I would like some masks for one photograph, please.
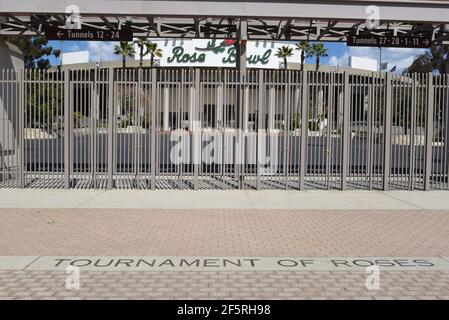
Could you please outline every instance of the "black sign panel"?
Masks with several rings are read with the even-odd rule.
[[[361,35],[349,34],[347,38],[347,46],[372,47],[381,47],[404,48],[430,48],[431,44],[431,38],[423,36],[393,36],[389,35],[385,36],[373,35]]]
[[[129,28],[125,28],[120,30],[102,30],[90,28],[74,29],[45,28],[45,35],[48,40],[71,40],[94,41],[133,41],[133,33]]]

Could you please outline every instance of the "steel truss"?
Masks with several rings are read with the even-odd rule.
[[[389,21],[383,22],[376,28],[372,30],[367,30],[364,20],[333,20],[295,19],[291,18],[281,19],[252,18],[196,17],[187,18],[183,17],[167,17],[137,16],[131,17],[94,15],[96,16],[82,16],[83,25],[101,30],[119,30],[123,28],[130,28],[135,36],[143,36],[155,38],[241,38],[242,33],[245,34],[244,38],[255,40],[289,40],[330,41],[345,42],[349,33],[360,33],[367,32],[377,35],[431,35],[434,43],[449,43],[449,27],[439,23],[427,23],[395,22]],[[25,35],[45,35],[45,27],[57,27],[64,28],[67,17],[63,15],[28,15],[24,16],[10,15],[3,15],[0,20],[0,36]],[[246,32],[242,32],[242,25],[246,25]]]

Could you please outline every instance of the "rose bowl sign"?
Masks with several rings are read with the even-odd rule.
[[[220,39],[152,39],[151,41],[158,44],[158,48],[162,49],[162,58],[160,58],[160,66],[167,67],[188,67],[192,66],[199,67],[235,67],[237,56],[236,48],[233,42]],[[279,47],[286,46],[295,48],[295,44],[275,41],[247,41],[247,67],[262,68],[279,69],[281,60],[275,54]],[[299,61],[300,51],[293,51],[294,55],[288,58],[289,61]],[[136,53],[135,59],[140,60],[139,48],[135,47]],[[144,60],[150,59],[150,55],[145,55]]]

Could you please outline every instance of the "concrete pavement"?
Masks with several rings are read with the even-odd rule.
[[[239,190],[219,191],[195,191],[159,190],[155,191],[141,190],[64,190],[18,189],[0,189],[0,208],[138,208],[161,209],[316,209],[369,210],[373,209],[386,210],[411,209],[449,209],[449,191],[386,191],[289,191],[268,190],[256,191]]]

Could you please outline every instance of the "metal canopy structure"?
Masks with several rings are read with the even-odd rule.
[[[449,0],[383,1],[303,1],[286,0],[278,2],[274,0],[238,1],[180,1],[84,0],[57,1],[49,0],[3,0],[0,4],[0,35],[28,35],[45,34],[45,28],[50,26],[64,28],[68,15],[66,11],[68,6],[75,5],[80,9],[83,25],[104,30],[118,30],[125,27],[130,28],[135,36],[144,36],[158,38],[233,38],[275,40],[345,41],[349,32],[367,32],[365,22],[367,17],[366,8],[370,5],[378,5],[381,21],[380,26],[368,32],[378,35],[414,35],[431,34],[435,43],[449,42]]]

